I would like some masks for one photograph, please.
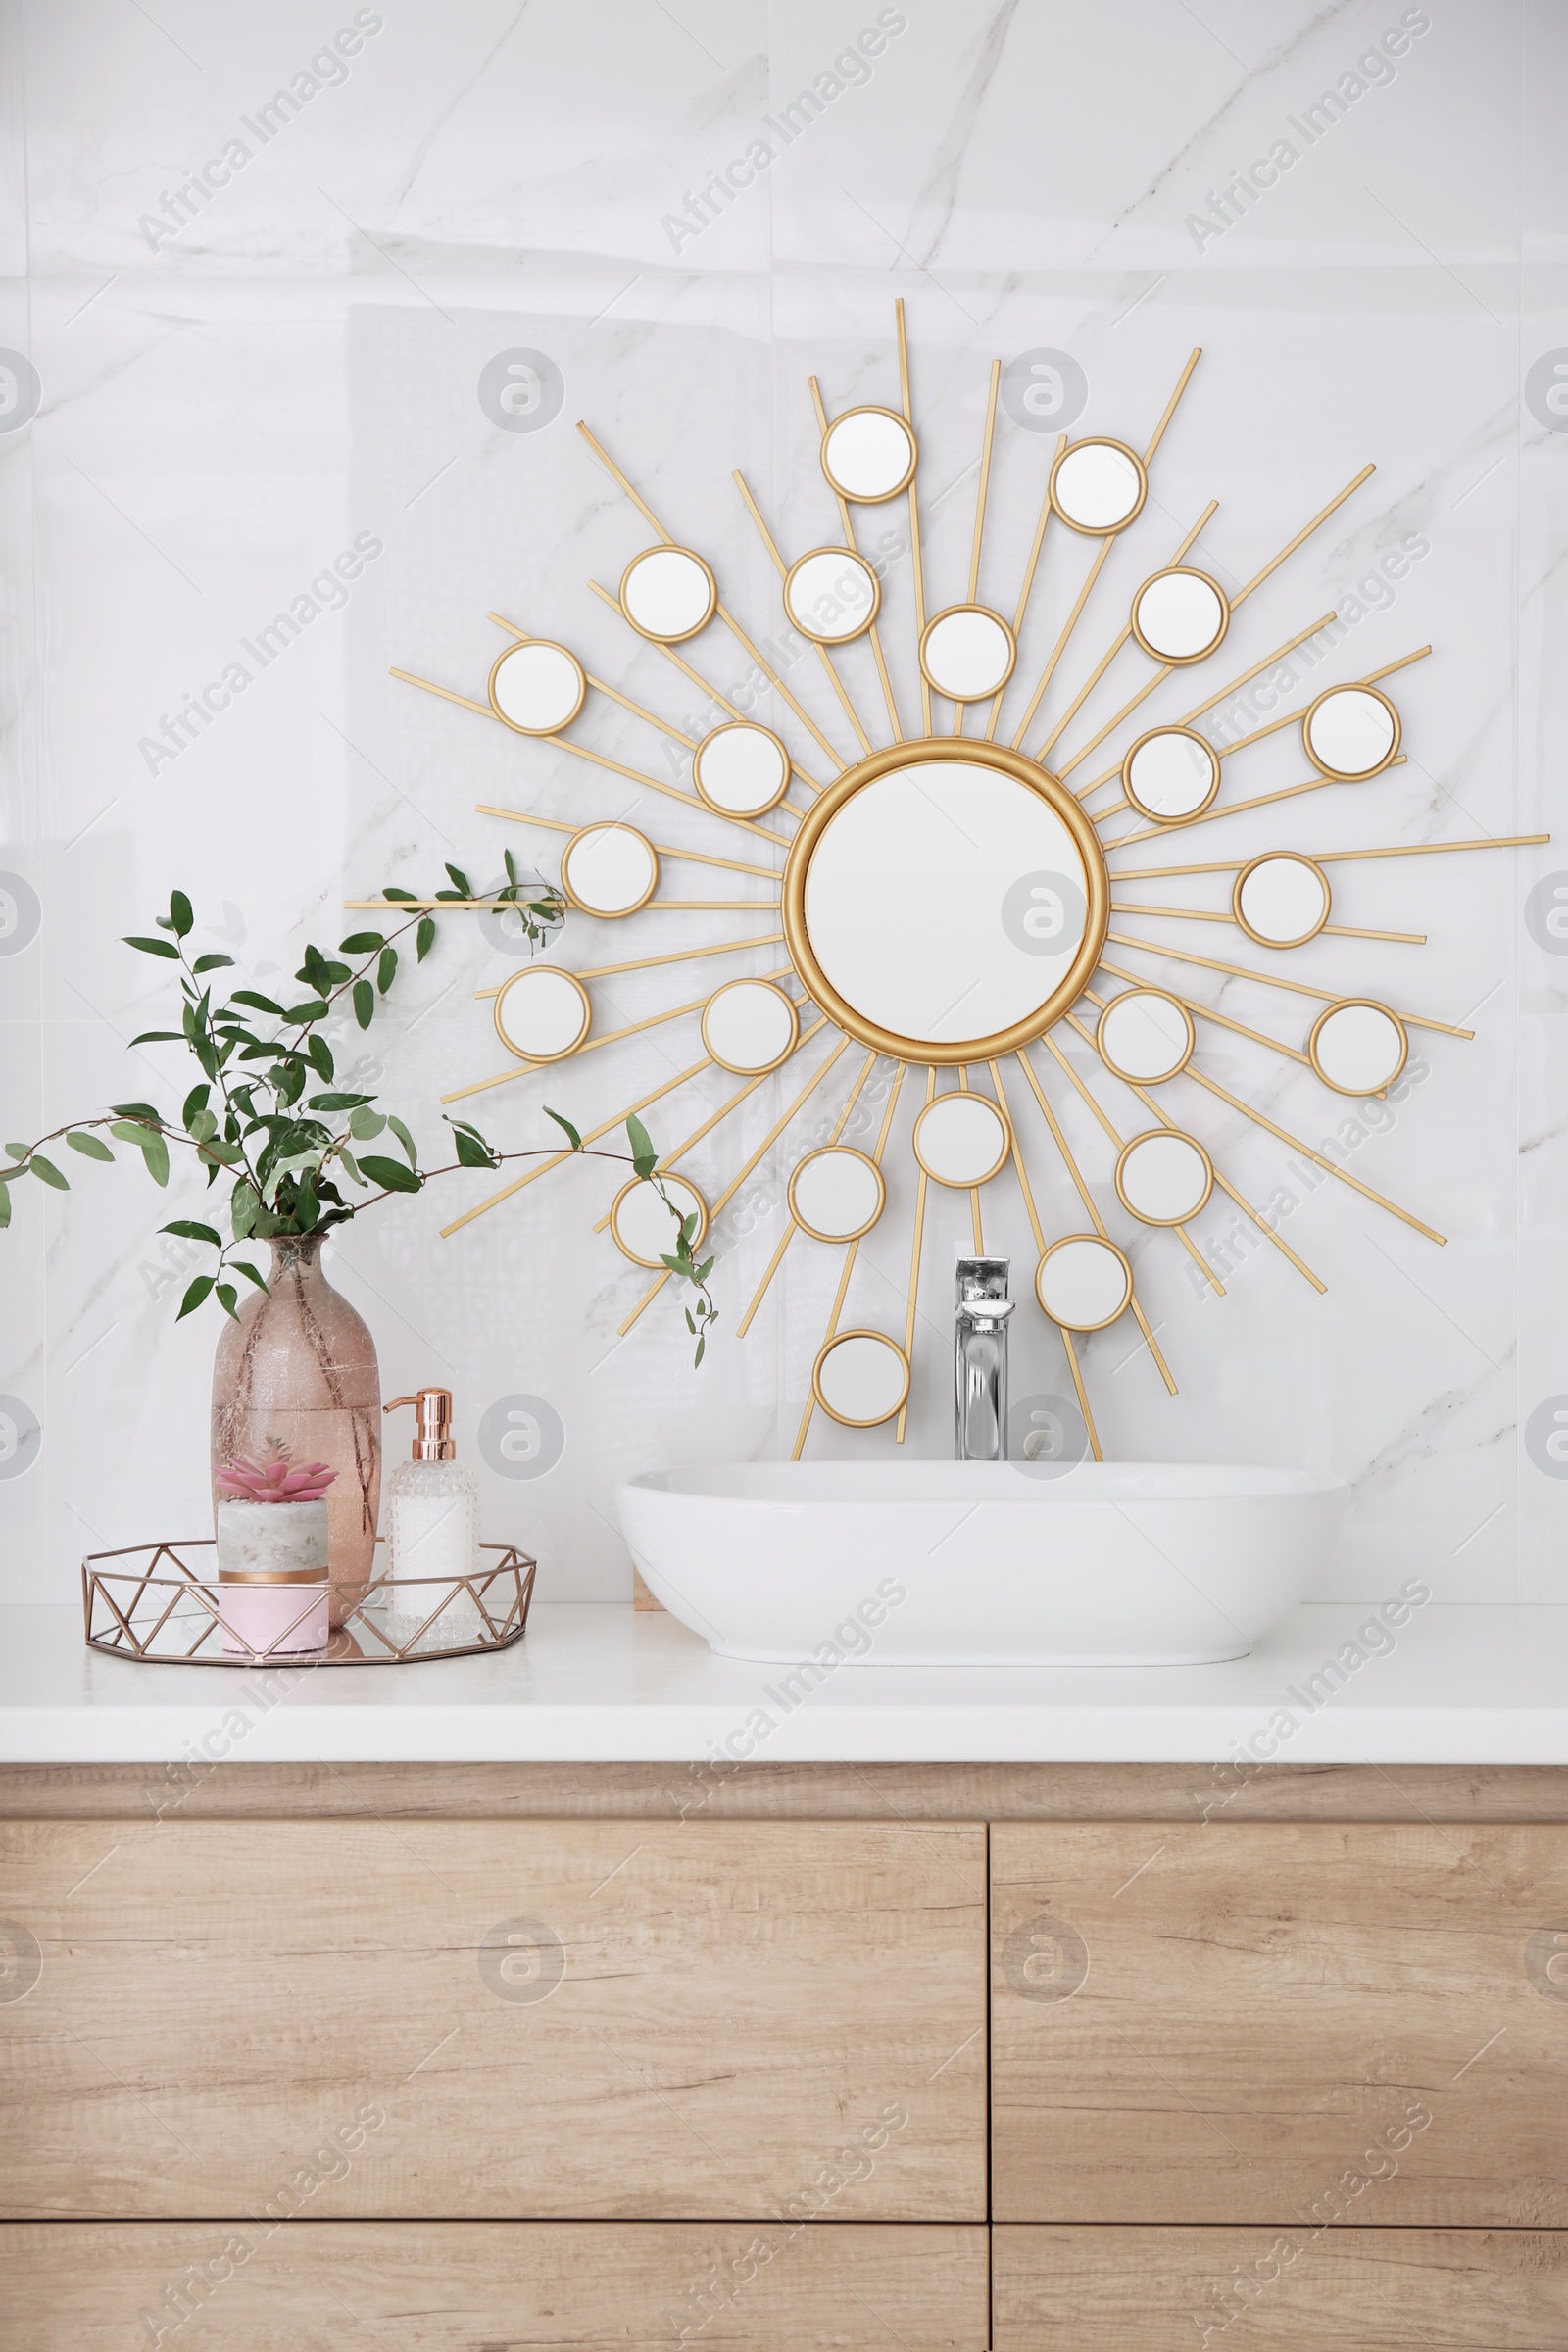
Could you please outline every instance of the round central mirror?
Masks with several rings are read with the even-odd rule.
[[[885,1184],[879,1168],[866,1154],[846,1146],[830,1146],[808,1152],[795,1167],[788,1184],[788,1207],[797,1224],[811,1237],[829,1243],[846,1243],[861,1237],[877,1222],[885,1203]]]
[[[665,1255],[674,1253],[679,1236],[677,1221],[695,1213],[698,1223],[690,1245],[693,1252],[699,1248],[708,1228],[709,1210],[703,1195],[684,1178],[663,1174],[661,1179],[670,1205],[653,1182],[634,1177],[619,1190],[612,1206],[610,1222],[612,1236],[622,1252],[635,1263],[659,1271]]]
[[[725,815],[757,816],[772,808],[783,799],[790,779],[790,758],[784,743],[772,730],[749,721],[729,722],[710,731],[698,746],[693,758],[693,778],[699,796],[712,808]]]
[[[998,1105],[985,1097],[961,1091],[934,1098],[917,1115],[911,1144],[918,1166],[934,1181],[951,1188],[975,1188],[991,1180],[1004,1165],[1012,1149],[1009,1127]]]
[[[1332,688],[1314,701],[1302,719],[1303,749],[1320,772],[1336,780],[1362,780],[1388,767],[1397,753],[1401,732],[1397,710],[1388,698],[1368,686]]]
[[[714,1061],[734,1074],[756,1075],[777,1068],[792,1054],[798,1041],[798,1017],[794,1002],[771,982],[742,979],[722,986],[707,1001],[700,1027],[705,1048]]]
[[[1129,446],[1109,438],[1087,438],[1068,448],[1057,460],[1051,475],[1050,496],[1054,510],[1070,528],[1087,535],[1108,535],[1124,528],[1137,517],[1147,498],[1148,482],[1143,461]]]
[[[833,645],[850,641],[869,630],[880,606],[880,584],[874,571],[858,555],[845,548],[827,548],[809,552],[789,568],[783,584],[784,605],[790,620],[800,632],[818,644]]]
[[[1134,808],[1152,821],[1164,824],[1185,821],[1206,809],[1214,800],[1220,784],[1220,759],[1212,745],[1189,727],[1164,727],[1148,732],[1131,747],[1122,766],[1122,788]]]
[[[986,698],[1000,691],[1011,675],[1017,653],[1012,631],[1003,617],[982,607],[967,605],[951,608],[930,619],[919,641],[918,656],[923,675],[935,690],[961,703]]]
[[[906,490],[914,472],[918,453],[913,432],[903,416],[878,405],[851,409],[829,425],[822,438],[820,456],[822,470],[831,487],[848,502],[881,503]]]
[[[712,616],[717,605],[717,584],[711,569],[701,557],[685,549],[664,546],[653,549],[633,559],[620,579],[618,601],[627,619],[641,635],[659,644],[679,643],[699,633]]]
[[[1047,1249],[1037,1268],[1035,1288],[1038,1300],[1048,1317],[1069,1331],[1088,1332],[1106,1327],[1125,1310],[1133,1295],[1132,1267],[1123,1252],[1106,1239],[1094,1235],[1075,1235],[1063,1238]]]
[[[566,647],[540,639],[511,646],[494,662],[488,681],[488,698],[495,715],[514,731],[531,736],[548,736],[559,732],[576,718],[588,692],[585,671]]]
[[[1179,1001],[1158,989],[1133,988],[1111,1002],[1102,1012],[1097,1030],[1097,1046],[1102,1058],[1112,1073],[1135,1084],[1156,1084],[1172,1078],[1187,1066],[1196,1046],[1193,1018]]]
[[[637,830],[621,823],[601,823],[583,829],[569,839],[562,857],[562,881],[569,899],[581,911],[609,919],[623,917],[636,911],[651,899],[659,879],[658,859],[652,844]]]
[[[955,1065],[1012,1051],[1043,1032],[1075,999],[1092,973],[1104,938],[1109,897],[1100,844],[1078,802],[1032,760],[987,744],[941,739],[888,747],[850,770],[812,805],[792,844],[784,878],[784,926],[792,959],[811,999],[858,1041],[907,1059]]]
[[[494,1003],[494,1024],[503,1043],[514,1053],[533,1062],[564,1058],[576,1050],[588,1033],[591,1023],[591,1003],[580,981],[564,970],[548,966],[533,966],[517,972],[500,988]]]
[[[850,1427],[872,1427],[889,1420],[901,1410],[908,1395],[911,1368],[901,1347],[883,1335],[866,1329],[840,1334],[820,1351],[812,1373],[812,1390],[818,1403],[832,1418]]]
[[[1229,627],[1230,606],[1223,592],[1210,577],[1195,569],[1177,566],[1155,574],[1139,589],[1132,608],[1131,624],[1135,638],[1146,653],[1164,663],[1181,666],[1202,660],[1221,643]]]
[[[1114,1173],[1115,1189],[1125,1208],[1143,1223],[1163,1227],[1180,1226],[1199,1213],[1207,1202],[1215,1180],[1211,1161],[1202,1146],[1185,1134],[1163,1128],[1152,1130],[1131,1140],[1120,1153]]]
[[[1263,855],[1242,869],[1233,891],[1233,910],[1241,927],[1257,943],[1278,949],[1303,945],[1321,931],[1328,918],[1331,903],[1330,884],[1319,866],[1304,857],[1288,853]]]

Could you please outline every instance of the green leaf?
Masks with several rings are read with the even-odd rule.
[[[382,897],[388,901],[401,902],[414,902],[416,898],[417,894],[411,890],[397,886],[387,885],[383,887]]]
[[[240,1148],[213,1136],[202,1140],[200,1150],[203,1159],[227,1168],[241,1164],[244,1156]]]
[[[192,928],[194,919],[190,902],[184,893],[176,890],[171,893],[169,926],[181,939],[187,936]]]
[[[353,991],[353,1003],[356,1019],[362,1030],[368,1029],[373,1016],[374,1004],[374,993],[369,982],[363,979],[355,983]]]
[[[578,1131],[569,1120],[547,1105],[543,1105],[544,1113],[565,1133],[572,1151],[577,1152],[583,1149],[582,1139]]]
[[[139,1149],[144,1146],[150,1134],[154,1132],[144,1120],[116,1120],[110,1127],[110,1135],[121,1141],[135,1144]]]
[[[657,1166],[658,1156],[642,1121],[634,1112],[626,1118],[626,1130],[632,1149],[634,1170],[639,1177],[646,1180],[652,1177]]]
[[[690,1309],[683,1309],[688,1330],[692,1336],[696,1337],[696,1325]]]
[[[330,1086],[335,1075],[335,1063],[330,1050],[324,1038],[313,1033],[308,1041],[306,1050],[313,1065],[323,1083]]]
[[[236,1300],[237,1293],[232,1285],[220,1283],[217,1285],[216,1294],[225,1312],[233,1319],[237,1321]]]
[[[255,1230],[262,1203],[258,1195],[248,1180],[241,1180],[235,1187],[231,1198],[230,1216],[233,1233],[236,1240],[248,1239]]]
[[[91,1159],[112,1162],[115,1155],[108,1146],[94,1135],[71,1130],[66,1137],[67,1145]]]
[[[152,1042],[185,1042],[183,1032],[153,1031],[140,1034],[130,1041],[133,1048]]]
[[[388,1113],[388,1126],[403,1147],[411,1168],[417,1166],[417,1149],[408,1127],[397,1117]]]
[[[386,1120],[382,1115],[369,1108],[361,1106],[353,1111],[348,1123],[350,1135],[357,1141],[370,1140],[385,1130]]]
[[[307,1026],[327,1016],[331,1007],[320,996],[306,1001],[282,1012],[281,1017],[292,1023]]]
[[[110,1109],[119,1117],[140,1121],[155,1126],[161,1125],[161,1113],[152,1105],[142,1102],[128,1102],[109,1105]]]
[[[179,960],[179,950],[172,942],[126,935],[122,942],[139,951],[167,959]]]
[[[306,1107],[317,1110],[331,1110],[350,1109],[368,1103],[374,1098],[362,1094],[335,1092],[329,1092],[311,1097]]]
[[[385,945],[384,937],[380,932],[364,931],[353,934],[340,942],[340,953],[358,956],[375,953]]]
[[[384,996],[390,989],[398,967],[398,955],[395,948],[387,947],[380,952],[375,982],[379,993]]]
[[[697,1268],[695,1274],[692,1278],[698,1284],[706,1283],[713,1268],[716,1261],[714,1257],[710,1257],[704,1264]]]
[[[158,1230],[177,1237],[205,1242],[221,1249],[221,1237],[209,1225],[189,1220],[176,1220],[166,1225]]]
[[[195,1278],[185,1292],[176,1320],[180,1320],[200,1306],[215,1287],[215,1277],[208,1275]]]
[[[232,967],[235,959],[224,954],[210,951],[198,957],[192,966],[193,972],[199,975],[213,969],[223,967]]]
[[[188,1133],[194,1115],[208,1106],[211,1090],[208,1084],[198,1084],[187,1096],[181,1108],[181,1119]]]
[[[433,945],[436,937],[436,924],[434,918],[427,914],[418,923],[416,935],[416,961],[422,961]]]
[[[30,1171],[54,1189],[71,1190],[69,1181],[60,1170],[35,1151],[30,1161]]]
[[[210,1109],[201,1108],[194,1111],[186,1122],[186,1132],[198,1144],[205,1143],[217,1134],[218,1124],[216,1116]]]
[[[11,1220],[11,1208],[9,1189],[5,1184],[0,1183],[0,1230],[8,1227]]]
[[[449,861],[445,861],[445,868],[455,889],[461,897],[467,899],[476,895],[467,876],[459,868]]]
[[[416,1193],[421,1187],[421,1178],[403,1163],[378,1155],[364,1157],[360,1163],[365,1175],[386,1191],[402,1194]]]
[[[25,1161],[28,1155],[30,1147],[23,1143],[8,1143],[5,1148],[15,1160]]]
[[[467,1133],[458,1131],[455,1136],[459,1164],[467,1167],[490,1167],[493,1163],[493,1155],[484,1144]]]
[[[169,1185],[170,1163],[168,1148],[162,1134],[149,1136],[141,1145],[148,1174],[161,1188]]]
[[[259,1271],[249,1261],[231,1261],[232,1269],[243,1275],[262,1291],[267,1292],[269,1287]]]
[[[698,1340],[694,1360],[694,1368],[700,1367],[706,1350],[706,1334]]]
[[[236,990],[230,1002],[244,1004],[252,1008],[279,1018],[285,1017],[283,1007],[271,999],[251,990]]]

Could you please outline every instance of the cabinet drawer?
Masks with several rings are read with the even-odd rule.
[[[342,2223],[289,2229],[270,2241],[250,2220],[213,2225],[9,2225],[0,2227],[0,2347],[9,2352],[67,2345],[79,2352],[318,2352],[380,2344],[404,2352],[490,2352],[525,2344],[530,2352],[667,2352],[686,2330],[710,2352],[735,2347],[801,2352],[880,2341],[921,2352],[980,2352],[987,2342],[987,2232],[982,2229],[747,2225]]]
[[[0,2139],[0,2210],[11,2216],[221,2217],[288,2206],[300,2219],[806,2215],[840,2221],[985,2218],[985,1832],[961,1827],[779,1823],[769,1827],[609,1821],[388,1823],[367,1821],[13,1824],[1,1834],[0,1913],[24,1939],[25,1997],[0,2003],[11,2118]]]
[[[1568,2339],[1568,2241],[1551,2232],[1362,2228],[1333,2229],[1321,2234],[1298,2225],[1282,2232],[1242,2229],[1003,2228],[994,2232],[994,2352],[1198,2352],[1218,2346],[1234,2323],[1236,2352],[1563,2352]]]
[[[1554,1826],[1211,1824],[1001,1826],[993,1834],[995,2213],[1000,2220],[1541,2227],[1568,2224],[1568,1832]]]

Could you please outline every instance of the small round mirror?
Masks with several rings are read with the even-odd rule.
[[[658,859],[652,844],[637,830],[621,823],[605,823],[588,826],[569,838],[562,857],[562,882],[571,903],[584,912],[612,920],[635,912],[651,899],[659,879]]]
[[[829,425],[821,441],[820,462],[826,481],[845,501],[879,504],[906,490],[914,473],[918,452],[913,432],[903,416],[878,405],[851,409]]]
[[[517,972],[502,986],[494,1001],[494,1024],[503,1043],[514,1054],[535,1063],[559,1060],[571,1054],[589,1034],[592,1007],[586,991],[574,975],[554,967],[535,965]]]
[[[913,1150],[918,1164],[933,1181],[953,1188],[972,1188],[991,1180],[1006,1162],[1012,1145],[1008,1126],[1000,1108],[986,1097],[961,1091],[937,1097],[918,1113],[913,1130]]]
[[[494,663],[488,681],[488,700],[497,717],[514,731],[536,738],[556,734],[571,722],[581,710],[587,692],[586,674],[574,656],[562,645],[541,639],[507,648]]]
[[[885,1184],[879,1168],[866,1154],[847,1147],[832,1145],[808,1153],[795,1168],[788,1186],[788,1204],[795,1221],[808,1235],[823,1242],[846,1243],[859,1238],[877,1222],[886,1200]]]
[[[1319,866],[1304,857],[1289,853],[1263,855],[1242,869],[1232,893],[1233,910],[1241,927],[1258,944],[1274,948],[1291,948],[1304,944],[1323,930],[1332,905],[1329,882]]]
[[[951,607],[928,621],[919,641],[918,656],[923,674],[935,690],[960,703],[983,699],[1000,691],[1011,675],[1016,658],[1016,646],[1010,626],[997,613],[976,605]]]
[[[633,559],[622,575],[617,598],[630,624],[647,639],[663,644],[679,643],[698,634],[712,616],[717,605],[717,582],[709,564],[692,551],[668,546],[652,549]]]
[[[709,1206],[698,1189],[681,1177],[662,1175],[661,1179],[676,1215],[653,1182],[633,1177],[619,1190],[612,1206],[610,1222],[612,1234],[622,1253],[636,1264],[656,1270],[662,1269],[664,1255],[675,1253],[679,1233],[677,1219],[696,1213],[699,1222],[691,1244],[694,1252],[708,1230]]]
[[[1390,699],[1368,686],[1332,688],[1312,702],[1302,720],[1303,748],[1318,771],[1335,780],[1363,780],[1389,766],[1397,753],[1401,732],[1399,716]]]
[[[1087,1332],[1106,1327],[1124,1311],[1133,1295],[1132,1267],[1123,1252],[1108,1241],[1094,1235],[1073,1235],[1058,1241],[1048,1248],[1036,1271],[1036,1295],[1043,1311],[1054,1321],[1070,1331]]]
[[[1137,1084],[1157,1084],[1178,1074],[1189,1062],[1196,1044],[1193,1020],[1183,1004],[1160,990],[1135,988],[1114,999],[1102,1013],[1097,1030],[1097,1044],[1102,1059],[1114,1075]]]
[[[1220,760],[1213,746],[1189,727],[1164,727],[1145,733],[1131,748],[1122,765],[1122,787],[1130,804],[1141,814],[1162,825],[1185,821],[1206,809],[1214,800],[1220,784]]]
[[[1158,1226],[1180,1226],[1199,1213],[1206,1203],[1213,1189],[1214,1172],[1204,1147],[1184,1134],[1161,1128],[1137,1136],[1124,1147],[1116,1165],[1114,1179],[1119,1199],[1132,1215],[1144,1223]]]
[[[880,1333],[858,1330],[838,1335],[820,1352],[813,1367],[812,1388],[817,1403],[833,1418],[846,1426],[861,1428],[875,1426],[896,1416],[908,1396],[910,1366],[901,1347]]]
[[[811,641],[827,646],[847,642],[866,632],[876,617],[880,603],[880,584],[874,571],[859,556],[845,548],[826,548],[809,552],[790,567],[783,584],[784,607],[793,625]]]
[[[1110,438],[1088,438],[1069,447],[1055,462],[1050,483],[1051,502],[1059,518],[1071,528],[1087,535],[1110,535],[1135,520],[1147,498],[1148,478],[1142,459],[1126,445]]]
[[[1307,1052],[1315,1072],[1332,1090],[1347,1096],[1365,1097],[1382,1093],[1400,1075],[1408,1055],[1408,1037],[1401,1019],[1385,1006],[1371,1000],[1345,1000],[1330,1005],[1314,1021],[1307,1040]]]
[[[1229,627],[1230,608],[1223,591],[1206,573],[1178,565],[1155,574],[1141,587],[1134,601],[1131,617],[1132,632],[1143,650],[1160,662],[1180,666],[1201,661],[1221,643]]]
[[[790,778],[790,758],[784,743],[772,730],[748,721],[721,724],[703,739],[693,757],[693,776],[697,792],[707,805],[721,814],[754,817],[774,808],[784,797]]]
[[[787,1059],[798,1042],[798,1019],[795,1003],[771,982],[741,979],[721,987],[708,1001],[702,1016],[702,1035],[706,1051],[717,1064],[735,1074],[755,1075],[774,1069]]]

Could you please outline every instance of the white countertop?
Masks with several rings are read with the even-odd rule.
[[[722,1660],[672,1617],[607,1605],[536,1605],[523,1642],[499,1655],[395,1668],[275,1668],[270,1678],[235,1669],[141,1665],[86,1650],[77,1607],[20,1603],[0,1611],[0,1763],[175,1762],[194,1755],[249,1761],[700,1761],[712,1755],[772,1761],[1224,1761],[1241,1752],[1258,1760],[1568,1764],[1568,1606],[1426,1606],[1399,1631],[1395,1646],[1350,1667],[1326,1698],[1306,1686],[1370,1618],[1367,1607],[1303,1605],[1244,1660],[1202,1667],[1105,1669],[841,1667],[796,1705],[779,1689],[788,1669]]]

